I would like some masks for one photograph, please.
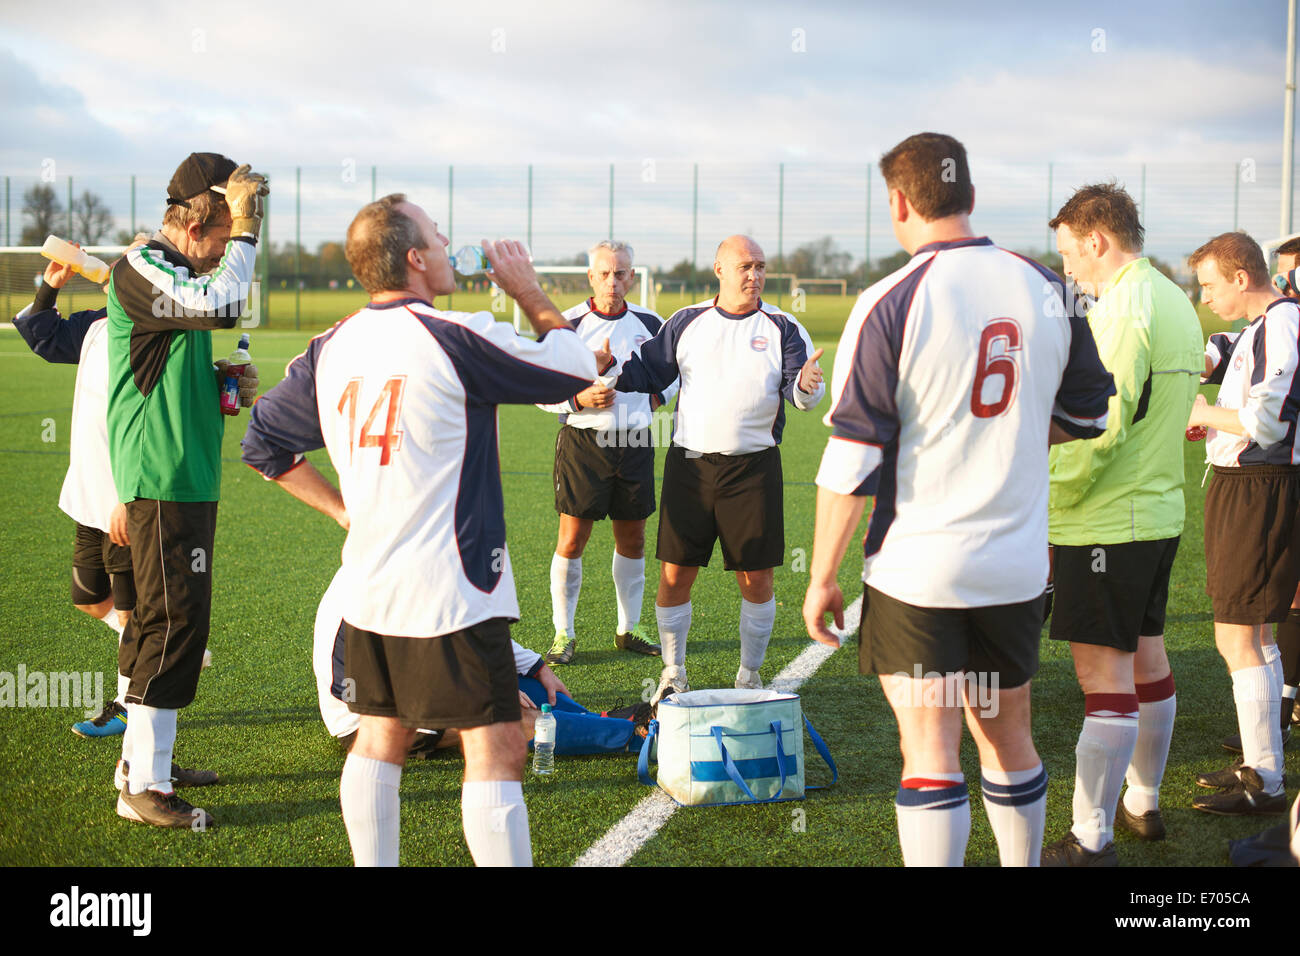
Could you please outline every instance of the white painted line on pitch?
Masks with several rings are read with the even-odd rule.
[[[677,804],[657,787],[574,862],[574,867],[615,867],[624,865],[660,830],[677,809]],[[815,642],[807,647],[771,681],[768,688],[793,693],[818,670],[837,649]],[[843,641],[857,630],[861,609],[861,596],[845,610],[843,630],[832,629]]]

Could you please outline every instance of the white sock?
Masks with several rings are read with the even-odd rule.
[[[128,718],[125,731],[122,735],[121,754],[121,760],[129,764],[132,760],[134,755],[134,743],[135,739],[134,735],[135,725],[130,719],[131,709],[132,705],[125,705],[127,709],[127,714]]]
[[[691,623],[692,605],[688,600],[685,604],[672,607],[663,607],[656,604],[655,609],[663,666],[684,666],[686,653],[687,639]]]
[[[561,631],[574,638],[574,622],[577,602],[581,588],[582,576],[582,562],[580,557],[569,559],[554,553],[551,565],[551,592],[553,611],[553,624],[557,633]]]
[[[402,766],[362,756],[350,751],[345,761],[340,782],[340,798],[342,814],[355,862],[357,867],[398,866],[400,846],[400,799],[399,794]]]
[[[1263,645],[1262,652],[1264,665],[1269,671],[1270,680],[1276,696],[1280,698],[1285,685],[1280,650],[1275,643]]]
[[[961,773],[927,773],[923,777],[905,779],[897,792],[895,804],[897,825],[905,866],[962,866],[970,830],[970,812],[968,791]]]
[[[1171,675],[1163,681],[1138,685],[1139,707],[1138,734],[1132,758],[1126,774],[1127,788],[1123,797],[1124,806],[1131,813],[1138,816],[1159,809],[1159,791],[1167,762],[1177,708]],[[1154,695],[1168,694],[1160,699],[1150,699]]]
[[[163,793],[172,793],[171,770],[177,723],[177,710],[151,707],[143,704],[128,704],[128,728],[133,731],[130,756],[124,755],[130,764],[129,782],[131,794],[138,794],[150,789]]]
[[[118,612],[116,608],[112,608],[100,619],[113,630],[118,636],[120,641],[125,625],[121,623],[118,616]]]
[[[1139,705],[1136,694],[1085,694],[1086,715],[1076,747],[1076,775],[1073,799],[1073,819],[1072,832],[1085,849],[1096,852],[1113,840],[1113,824],[1126,769],[1131,763],[1138,734]]]
[[[645,577],[645,558],[632,558],[623,556],[615,550],[612,561],[612,575],[616,591],[618,623],[616,633],[628,633],[639,624],[643,601]]]
[[[1275,694],[1269,666],[1256,666],[1232,672],[1233,694],[1237,712],[1243,752],[1243,765],[1252,767],[1259,773],[1266,792],[1273,793],[1279,790],[1281,785],[1281,760],[1280,699]]]
[[[1001,866],[1036,867],[1040,862],[1045,824],[1046,800],[1048,777],[1041,763],[1029,770],[1009,771],[982,767],[981,786],[984,806],[998,845]]]
[[[125,707],[125,695],[129,688],[131,677],[119,674],[117,676],[117,695],[114,700]]]
[[[741,647],[740,656],[742,666],[754,671],[759,671],[763,663],[774,624],[776,603],[774,597],[761,604],[752,603],[742,598],[739,622],[739,631]]]
[[[462,786],[462,821],[465,838],[476,866],[504,866],[527,867],[533,866],[527,809],[523,799],[521,782],[515,781],[465,781]]]

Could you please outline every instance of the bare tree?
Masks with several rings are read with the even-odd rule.
[[[114,224],[114,218],[106,203],[97,195],[86,189],[81,196],[73,201],[73,211],[74,225],[77,235],[73,237],[85,245],[97,245],[108,235]]]
[[[24,191],[22,215],[32,221],[23,227],[20,239],[20,245],[29,246],[38,246],[43,244],[47,236],[55,231],[64,214],[55,189],[51,186],[38,184]]]

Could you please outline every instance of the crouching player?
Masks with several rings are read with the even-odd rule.
[[[1285,812],[1280,711],[1283,679],[1277,654],[1264,655],[1264,636],[1270,623],[1285,622],[1300,579],[1300,470],[1295,445],[1297,410],[1300,406],[1300,382],[1296,381],[1300,311],[1295,301],[1279,297],[1271,284],[1261,248],[1244,233],[1223,233],[1197,249],[1190,258],[1205,304],[1227,322],[1250,317],[1251,323],[1232,341],[1213,336],[1205,349],[1205,381],[1221,386],[1214,407],[1198,395],[1188,425],[1207,427],[1206,456],[1215,473],[1204,502],[1207,587],[1213,606],[1216,645],[1230,670],[1243,752],[1241,766],[1199,776],[1197,783],[1216,790],[1192,800],[1196,810],[1227,815]]]

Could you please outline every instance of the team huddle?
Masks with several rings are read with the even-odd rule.
[[[834,356],[804,620],[811,639],[839,647],[846,613],[837,572],[870,498],[874,501],[865,540],[858,667],[877,676],[898,723],[903,768],[894,806],[905,865],[962,865],[972,820],[960,755],[963,716],[978,747],[982,797],[1003,866],[1115,866],[1115,828],[1155,841],[1167,835],[1158,799],[1175,722],[1175,682],[1163,638],[1169,580],[1184,523],[1184,441],[1203,437],[1214,476],[1205,504],[1206,567],[1218,648],[1232,676],[1240,760],[1200,775],[1196,809],[1219,814],[1285,814],[1282,754],[1300,681],[1300,465],[1296,450],[1300,324],[1294,250],[1285,245],[1276,289],[1259,246],[1242,232],[1218,235],[1190,257],[1205,303],[1223,319],[1251,324],[1206,342],[1188,296],[1142,256],[1143,232],[1133,200],[1114,184],[1080,188],[1051,220],[1067,278],[975,234],[969,222],[975,199],[964,147],[952,137],[923,132],[881,157],[895,236],[912,259],[858,297]],[[714,259],[718,295],[664,318],[625,301],[635,279],[631,246],[607,239],[589,249],[590,299],[562,314],[545,294],[521,243],[484,242],[491,280],[518,303],[535,339],[484,313],[445,312],[433,303],[457,288],[446,240],[425,210],[396,193],[362,207],[348,228],[345,254],[370,303],[314,339],[260,399],[255,367],[237,380],[241,403],[252,408],[241,457],[264,477],[348,529],[340,566],[317,613],[314,661],[322,718],[347,749],[340,785],[342,813],[356,865],[398,864],[401,772],[407,757],[458,744],[465,762],[461,807],[465,839],[476,865],[532,865],[531,835],[521,776],[539,706],[561,713],[560,753],[635,752],[659,701],[686,691],[692,586],[718,546],[741,594],[737,688],[758,688],[776,616],[774,573],[786,556],[780,444],[787,410],[819,411],[827,392],[817,350],[798,319],[762,300],[767,263],[761,246],[743,235],[723,240]],[[234,327],[252,276],[266,182],[218,154],[194,153],[173,176],[163,226],[113,264],[106,310],[60,318],[55,297],[69,274],[55,267],[15,325],[42,358],[79,363],[71,463],[60,506],[78,522],[72,602],[120,632],[118,698],[77,733],[124,738],[115,778],[119,816],[161,827],[209,828],[217,821],[174,789],[218,783],[217,773],[175,764],[176,712],[194,700],[206,650],[223,428],[210,330]],[[557,541],[550,574],[555,640],[544,656],[512,642],[509,625],[519,620],[500,475],[497,406],[535,405],[560,417],[554,460]],[[573,700],[556,672],[582,652],[573,624],[593,522],[612,522],[616,649],[662,659],[654,696],[624,713],[591,714]],[[1051,639],[1068,641],[1085,700],[1070,831],[1044,846],[1048,778],[1030,732],[1030,689],[1049,612]],[[654,632],[642,625],[646,519],[659,508]],[[657,503],[652,418],[670,405],[674,423]],[[337,488],[304,457],[324,447],[338,476]],[[1221,385],[1216,406],[1197,396],[1201,382]]]

